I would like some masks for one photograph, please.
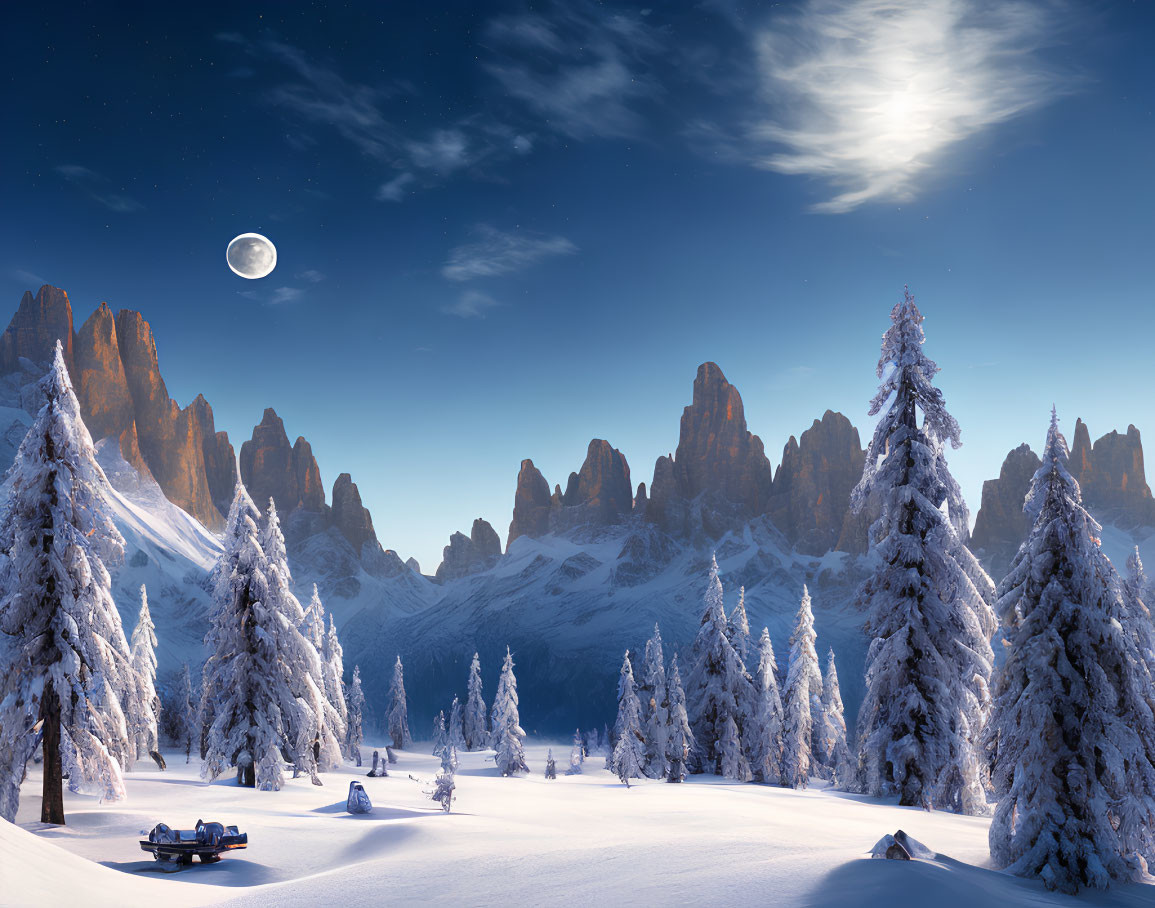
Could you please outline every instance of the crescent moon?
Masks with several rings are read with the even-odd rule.
[[[256,233],[244,233],[234,238],[228,245],[226,251],[226,261],[229,267],[234,273],[243,278],[253,280],[265,277],[273,271],[277,262],[277,252],[273,243],[264,236]]]

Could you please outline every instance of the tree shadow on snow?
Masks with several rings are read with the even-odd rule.
[[[392,820],[426,816],[433,810],[427,811],[389,807],[374,806],[371,813],[354,815],[347,813],[345,800],[329,805],[313,808],[311,812],[332,815],[338,818],[358,821],[387,820]],[[442,812],[439,807],[436,812]]]
[[[936,908],[974,908],[979,905],[1070,906],[1073,900],[1068,896],[1046,891],[1042,883],[967,864],[940,854],[933,860],[898,861],[863,858],[843,864],[828,874],[802,902],[808,908],[844,908],[849,905],[868,907],[893,908],[897,904],[932,905]],[[1106,893],[1086,892],[1080,894],[1080,902],[1087,905],[1134,906],[1155,904],[1155,886],[1127,884],[1114,887]]]

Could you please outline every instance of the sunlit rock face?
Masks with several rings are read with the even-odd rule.
[[[797,439],[791,436],[784,449],[781,463],[775,476],[771,495],[770,516],[775,524],[800,552],[817,555],[838,547],[848,522],[850,493],[861,478],[865,453],[861,446],[858,432],[844,415],[829,410]],[[865,538],[854,538],[854,529],[848,529],[844,550],[857,551],[865,548]]]
[[[1022,508],[1032,477],[1042,462],[1026,443],[1009,452],[1003,463],[998,478],[984,481],[981,503],[971,538],[971,547],[983,561],[997,580],[1004,574],[1019,546],[1030,532],[1030,519]]]

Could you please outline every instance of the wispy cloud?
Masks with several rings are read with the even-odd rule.
[[[417,90],[401,79],[370,85],[350,79],[334,64],[318,61],[293,45],[270,38],[252,40],[235,33],[221,33],[216,38],[279,74],[277,83],[265,96],[269,102],[303,124],[328,128],[362,154],[398,173],[375,191],[377,200],[397,201],[422,186],[436,185],[457,173],[529,150],[529,139],[481,113],[442,115],[442,125],[409,126],[412,110],[396,116],[391,111],[401,99],[413,99]],[[304,131],[288,135],[290,144],[304,148],[316,140]]]
[[[638,17],[622,12],[610,12],[581,1],[552,7],[549,15],[531,13],[497,18],[486,30],[486,40],[500,57],[484,66],[508,94],[545,120],[549,128],[575,138],[632,136],[640,132],[643,118],[637,107],[660,93],[658,82],[651,76],[649,63],[661,49],[658,32]]]
[[[84,166],[75,164],[65,164],[56,166],[55,171],[68,182],[76,186],[92,199],[110,210],[119,213],[127,213],[141,210],[144,206],[134,199],[120,192],[110,191],[109,186],[110,181],[106,176]]]
[[[304,280],[312,284],[316,284],[325,280],[326,275],[319,271],[313,269],[309,269],[294,275],[299,280]]]
[[[870,201],[900,201],[914,197],[921,178],[947,150],[973,135],[1049,102],[1064,90],[1064,84],[1042,61],[1038,52],[1054,38],[1055,7],[1019,0],[808,0],[800,10],[777,18],[757,39],[758,60],[767,114],[748,131],[753,164],[766,169],[821,178],[837,189],[835,195],[814,209],[839,214]]]
[[[281,286],[270,290],[256,289],[238,291],[238,295],[250,300],[270,305],[279,305],[297,302],[305,298],[308,288],[297,286]],[[322,272],[311,269],[294,274],[296,280],[314,286],[325,280],[326,276]]]
[[[50,282],[36,274],[23,269],[15,268],[17,269],[11,269],[9,273],[12,279],[26,286],[26,288],[36,289]]]
[[[486,313],[491,309],[502,304],[486,293],[472,289],[467,289],[460,296],[456,302],[442,307],[441,311],[445,314],[467,319],[477,319],[484,318]]]
[[[442,275],[449,280],[461,282],[482,278],[488,278],[521,271],[547,258],[576,253],[577,247],[563,236],[546,236],[520,232],[507,232],[482,223],[473,230],[477,240],[452,249],[442,269]]]

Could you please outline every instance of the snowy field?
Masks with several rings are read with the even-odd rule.
[[[897,807],[817,789],[800,792],[697,776],[683,786],[641,781],[627,790],[592,758],[581,776],[544,780],[545,744],[529,741],[530,778],[500,779],[488,753],[462,753],[453,812],[447,815],[427,797],[438,763],[423,747],[401,754],[387,779],[366,779],[366,769],[324,775],[321,789],[301,777],[276,794],[238,788],[229,780],[206,786],[180,753],[165,752],[170,769],[162,774],[146,759],[128,777],[129,800],[109,805],[66,792],[67,827],[40,825],[39,767],[30,765],[16,826],[0,821],[0,903],[7,905],[81,904],[91,906],[239,904],[252,906],[437,902],[468,905],[523,904],[857,906],[960,908],[1013,905],[1155,905],[1155,885],[1127,885],[1073,899],[987,869],[987,820]],[[139,847],[140,832],[160,822],[190,828],[198,818],[240,825],[251,845],[213,865],[194,864],[177,872],[162,872]],[[940,853],[936,861],[903,863],[863,857],[882,835],[900,828]],[[344,811],[348,781],[361,778],[375,806],[371,816],[351,816]],[[560,770],[568,762],[569,744],[553,744]]]

